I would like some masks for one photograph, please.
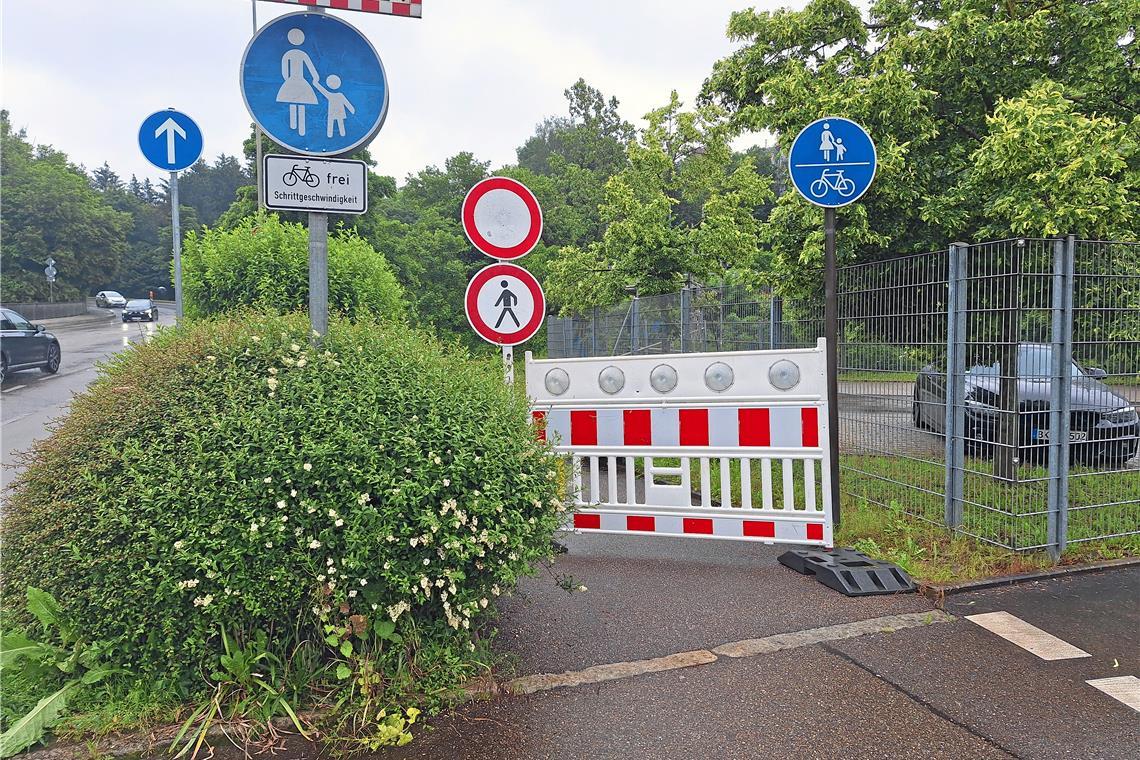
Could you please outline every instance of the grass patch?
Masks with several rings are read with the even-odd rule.
[[[968,457],[964,491],[963,530],[983,540],[953,533],[941,526],[944,512],[944,470],[941,463],[901,458],[847,455],[843,460],[843,514],[836,542],[856,546],[870,555],[895,562],[919,579],[936,582],[970,580],[1055,566],[1044,550],[1026,550],[1047,544],[1048,526],[1047,502],[1049,485],[1045,467],[1023,466],[1019,472],[1020,483],[1009,483],[992,478],[992,462]],[[1140,524],[1140,472],[1106,472],[1075,465],[1069,477],[1069,543],[1059,564],[1065,565],[1140,555],[1140,534],[1102,540],[1096,537],[1137,529]],[[991,541],[1017,548],[1012,550],[993,545]]]
[[[908,514],[896,503],[881,506],[859,498],[844,498],[841,526],[836,535],[836,545],[852,546],[872,557],[896,563],[917,580],[938,583],[965,581],[1138,555],[1140,551],[1140,539],[1136,536],[1070,545],[1059,562],[1054,563],[1044,551],[1024,552],[1013,551],[957,534]]]
[[[861,370],[846,370],[839,373],[838,377],[839,381],[858,381],[869,382],[879,381],[888,382],[916,382],[918,372],[914,371],[883,371]]]

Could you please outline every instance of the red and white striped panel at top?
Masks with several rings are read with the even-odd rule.
[[[830,502],[826,362],[823,339],[813,349],[536,360],[526,353],[526,385],[539,433],[572,459],[573,528],[580,532],[633,533],[833,546],[833,512]],[[640,458],[644,475],[638,476],[636,464]]]
[[[303,6],[318,7],[339,10],[349,10],[415,18],[422,18],[422,0],[270,0],[274,2],[286,3]]]

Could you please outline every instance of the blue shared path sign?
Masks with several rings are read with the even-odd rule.
[[[794,141],[789,156],[789,171],[794,186],[805,199],[816,205],[832,208],[841,207],[854,202],[864,194],[872,183],[876,171],[877,157],[875,146],[866,130],[857,123],[843,117],[828,117],[819,119],[804,127]]]
[[[138,142],[141,150],[147,160],[158,168],[169,171],[178,171],[187,168],[197,161],[201,155],[203,147],[203,135],[197,124],[187,115],[172,109],[152,113],[143,122],[138,133]]]
[[[247,47],[241,63],[241,90],[248,109],[260,128],[277,143],[297,153],[319,156],[341,155],[369,142],[380,129],[386,116],[390,89],[380,57],[366,37],[351,25],[329,14],[295,13],[279,17],[259,30]]]

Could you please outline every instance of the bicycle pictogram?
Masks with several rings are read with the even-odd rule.
[[[315,174],[306,166],[299,170],[298,165],[293,165],[291,170],[283,175],[282,179],[285,185],[289,187],[295,186],[299,181],[303,182],[311,188],[316,188],[320,183],[319,177]]]
[[[844,170],[829,171],[825,169],[819,178],[811,183],[809,189],[812,196],[818,198],[824,197],[830,189],[837,192],[843,197],[849,197],[855,193],[855,184],[851,179],[844,177]]]

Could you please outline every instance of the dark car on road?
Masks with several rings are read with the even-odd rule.
[[[95,297],[95,306],[102,308],[120,308],[126,305],[127,299],[119,293],[115,291],[99,291]]]
[[[139,321],[149,321],[153,322],[158,320],[159,314],[158,308],[154,301],[149,299],[131,299],[125,306],[122,313],[122,322]]]
[[[1140,419],[1133,404],[1102,382],[1107,374],[1101,369],[1083,367],[1073,362],[1070,389],[1070,445],[1080,461],[1100,461],[1119,464],[1135,456],[1140,440]],[[1018,426],[1018,446],[1027,452],[1034,450],[1043,454],[1050,440],[1050,407],[1052,395],[1052,347],[1047,344],[1027,344],[1018,345],[1018,365],[1016,375]],[[1000,361],[987,365],[974,365],[965,374],[965,438],[976,447],[998,442],[1002,432],[1001,420],[1010,413],[1002,409],[1001,395],[1003,372]],[[939,433],[945,433],[946,393],[945,370],[929,365],[919,373],[915,384],[912,413],[915,426]]]
[[[33,368],[39,368],[46,373],[53,374],[59,371],[61,360],[61,350],[57,338],[42,325],[33,325],[16,312],[8,309],[0,309],[2,319],[0,335],[0,381],[8,378],[11,372]]]

